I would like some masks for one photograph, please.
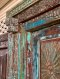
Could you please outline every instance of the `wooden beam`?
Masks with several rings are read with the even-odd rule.
[[[40,26],[38,26],[35,28],[33,28],[29,30],[26,31],[31,32],[32,32],[40,30],[44,28],[50,27],[57,24],[60,24],[60,19],[56,19],[56,20],[49,22]]]
[[[24,23],[36,17],[43,15],[43,14],[52,10],[60,6],[60,4],[59,4],[55,5],[55,6],[48,9],[40,13],[29,18],[18,23],[21,24],[19,23]]]

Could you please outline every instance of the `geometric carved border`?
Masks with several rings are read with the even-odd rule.
[[[23,2],[18,4],[18,5],[11,9],[12,10],[7,11],[7,17],[11,17],[19,13],[30,6],[31,5],[40,0],[23,0]]]

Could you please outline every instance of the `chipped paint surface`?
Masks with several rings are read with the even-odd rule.
[[[41,71],[44,71],[42,67],[43,67],[43,63],[45,65],[44,68],[46,68],[46,72],[45,75],[48,71],[49,74],[48,75],[52,73],[50,70],[50,67],[48,64],[49,64],[53,65],[50,63],[52,62],[53,63],[55,62],[55,57],[53,57],[57,55],[58,63],[57,61],[57,65],[59,62],[58,56],[59,54],[57,54],[57,52],[59,53],[60,42],[59,43],[60,38],[55,38],[54,40],[53,36],[50,40],[50,42],[48,39],[42,40],[44,39],[40,39],[40,35],[38,35],[42,33],[41,32],[37,33],[38,32],[33,33],[27,32],[22,28],[21,33],[11,34],[10,32],[9,36],[8,40],[9,38],[9,56],[8,71],[8,79],[40,79],[40,77],[42,77],[42,79],[45,79],[45,76],[42,76],[44,74],[45,73]],[[56,74],[58,79],[59,79],[59,75]],[[57,66],[57,68],[60,69],[59,66],[58,64]],[[51,77],[46,76],[47,79],[48,79]],[[46,62],[44,58],[45,57],[47,58]],[[53,51],[56,52],[56,53],[52,53]],[[58,72],[60,73],[57,69],[57,74]],[[37,36],[37,37],[35,36],[36,34]],[[47,68],[45,67],[46,65],[47,67]],[[53,76],[51,76],[52,79]],[[43,62],[45,61],[46,63]],[[54,73],[53,75],[55,76]],[[43,49],[44,47],[44,51]],[[54,62],[53,60],[54,58]],[[51,62],[49,61],[51,60]],[[41,64],[41,68],[40,66]],[[51,69],[52,67],[51,65]],[[55,69],[54,71],[56,71]],[[44,35],[43,36],[44,38]],[[53,47],[53,50],[52,49]],[[55,64],[54,65],[55,67]]]

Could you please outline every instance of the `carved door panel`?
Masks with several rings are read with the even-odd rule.
[[[52,27],[47,29],[43,31],[44,34],[43,35],[40,39],[40,64],[41,68],[40,66],[40,72],[41,74],[40,75],[41,79],[60,79],[60,26],[59,28],[60,25],[54,25],[54,28],[52,25]]]
[[[33,37],[33,79],[60,79],[60,29],[59,25],[55,25],[50,28],[48,28],[38,31],[32,33]]]
[[[43,40],[40,42],[41,46],[40,50],[41,52],[41,79],[60,79],[60,38],[52,38],[54,39],[44,40]]]

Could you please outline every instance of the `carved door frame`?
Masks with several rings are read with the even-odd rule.
[[[53,25],[53,27],[46,28],[39,31],[35,32],[32,33],[35,41],[36,39],[39,43],[38,42],[38,47],[40,47],[40,52],[39,57],[40,55],[40,59],[39,62],[40,60],[40,65],[39,66],[40,70],[39,79],[41,79],[41,41],[46,41],[53,40],[54,42],[55,38],[58,42],[60,39],[60,31],[59,33],[60,29],[60,25],[58,23],[57,25]],[[40,42],[40,46],[39,44]],[[49,29],[50,29],[50,30],[49,31]],[[39,49],[38,48],[38,50],[39,50]]]

